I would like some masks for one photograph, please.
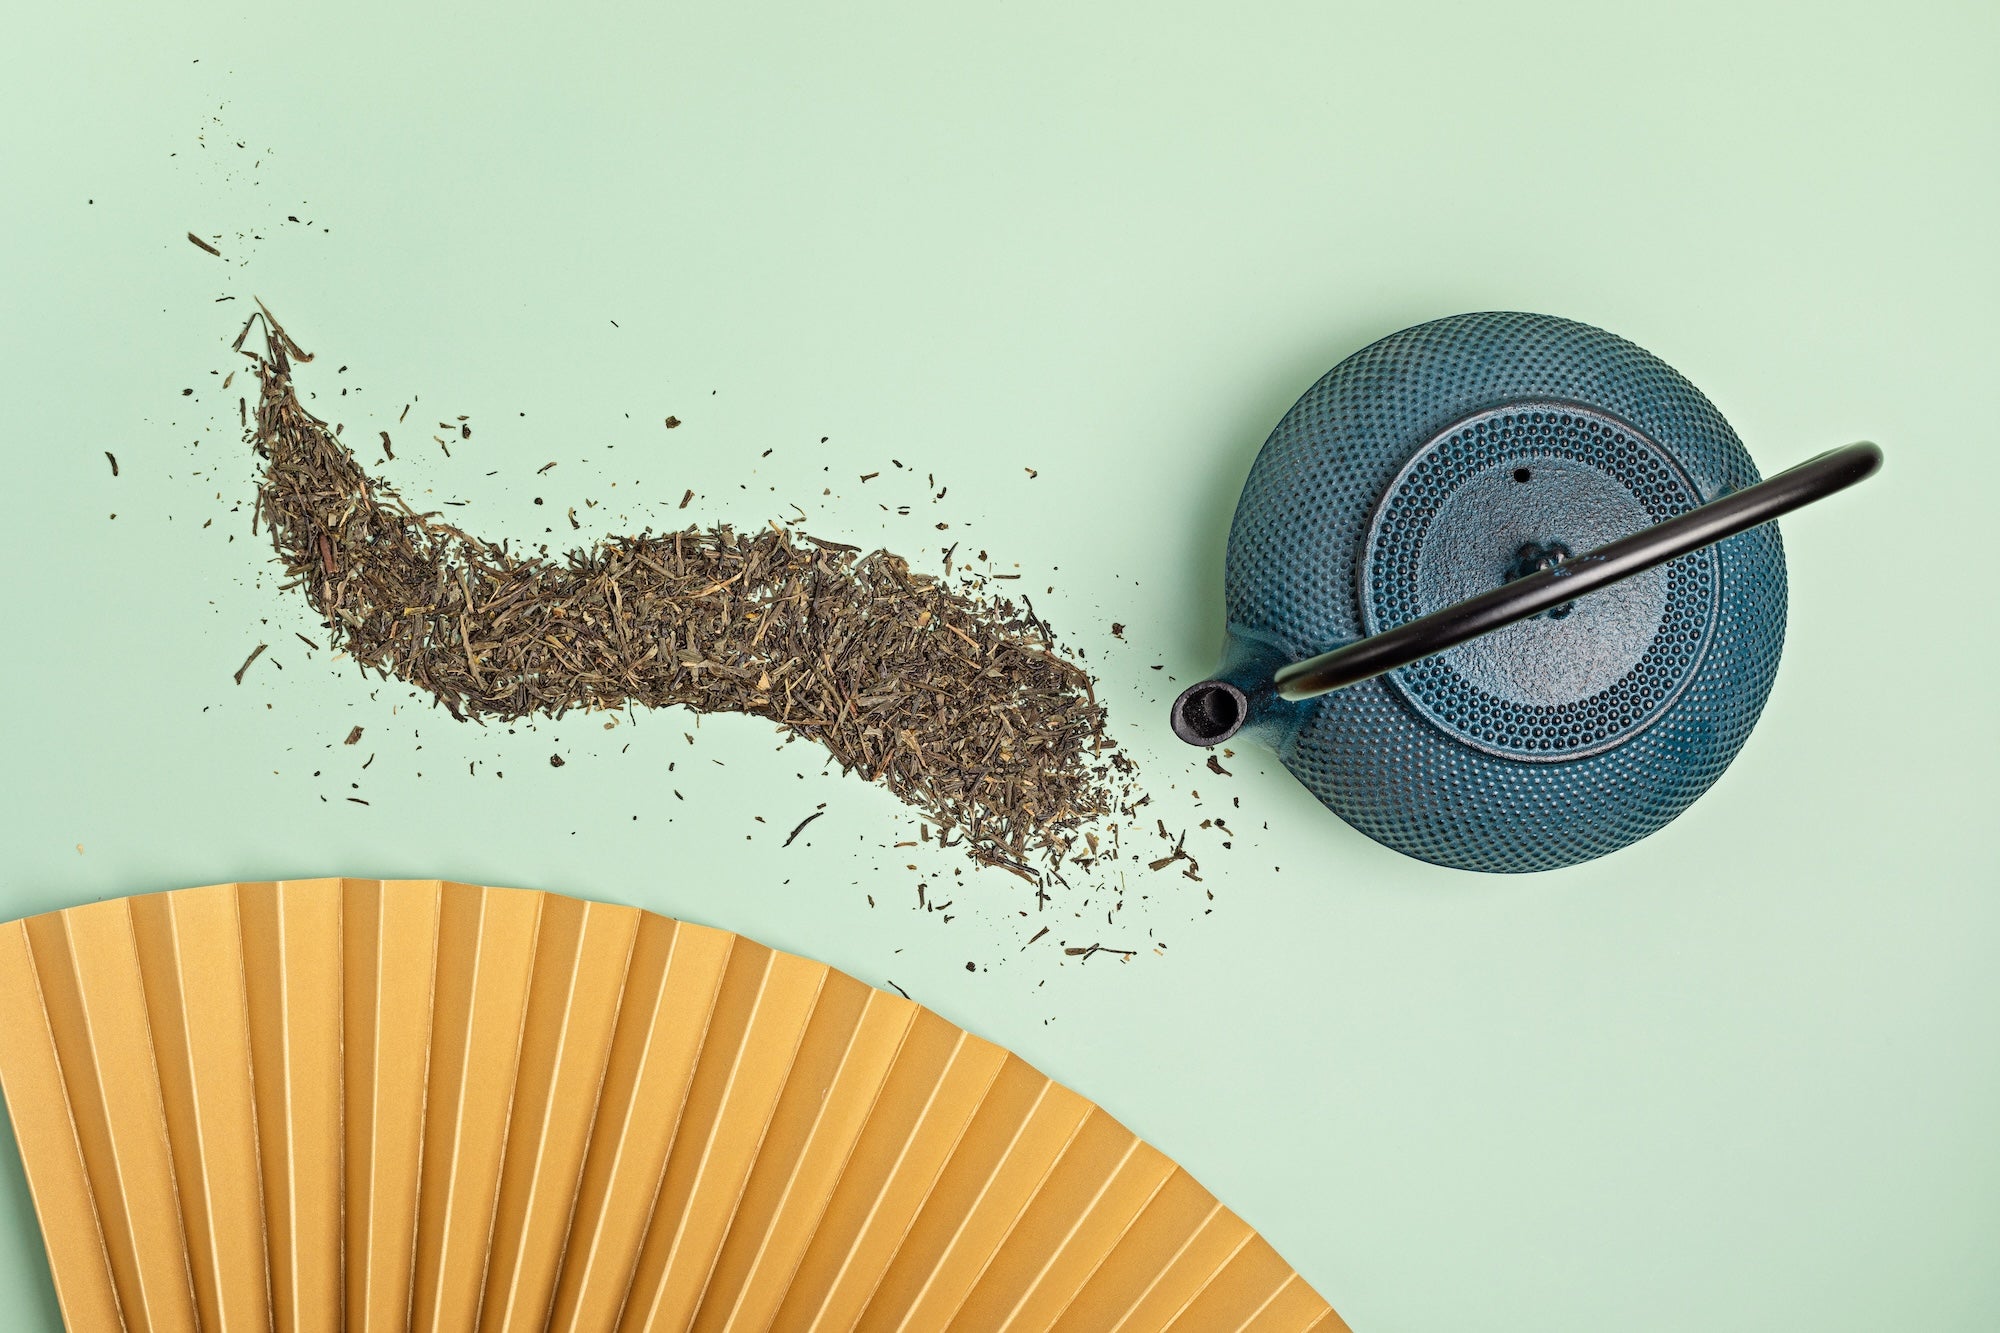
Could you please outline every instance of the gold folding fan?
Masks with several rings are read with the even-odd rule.
[[[733,935],[631,909],[529,891],[410,881],[317,880],[208,887],[97,903],[0,926],[0,1072],[67,1323],[76,1330],[891,1330],[1344,1330],[1338,1316],[1264,1241],[1170,1161],[1081,1097],[911,1001]]]

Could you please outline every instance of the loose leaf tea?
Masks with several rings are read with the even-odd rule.
[[[780,846],[788,848],[804,829],[815,820],[823,817],[824,811],[815,811],[804,818],[792,829]]]
[[[256,508],[290,581],[309,598],[339,648],[364,669],[420,687],[459,720],[499,720],[637,705],[754,714],[826,748],[843,769],[880,783],[937,824],[940,839],[1037,884],[1077,848],[1077,860],[1095,854],[1081,835],[1131,809],[1131,765],[1114,747],[1089,674],[1065,656],[1033,609],[916,573],[902,557],[816,538],[778,525],[741,533],[726,525],[610,538],[556,558],[516,553],[410,507],[394,489],[369,475],[327,424],[303,407],[293,381],[294,365],[311,360],[264,311],[237,338],[238,351],[260,317],[267,349],[253,358],[262,384],[251,441],[264,463]]]
[[[260,642],[251,652],[240,667],[234,672],[233,679],[237,685],[241,685],[245,674],[253,662],[266,651],[268,645]]]

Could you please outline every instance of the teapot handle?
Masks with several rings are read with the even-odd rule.
[[[1858,442],[1823,453],[1768,478],[1635,533],[1394,628],[1322,654],[1278,667],[1267,683],[1247,691],[1237,681],[1218,679],[1191,685],[1173,704],[1174,732],[1190,744],[1214,745],[1236,734],[1261,701],[1251,695],[1262,691],[1286,701],[1302,701],[1368,680],[1558,606],[1834,494],[1873,475],[1882,465],[1882,452],[1874,443]]]

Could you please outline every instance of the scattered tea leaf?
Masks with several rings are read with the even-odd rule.
[[[793,828],[782,843],[780,847],[789,847],[793,841],[809,824],[823,815],[825,811],[815,811],[804,818]]]
[[[234,682],[240,686],[249,667],[267,648],[268,644],[260,643],[253,650],[234,674]]]

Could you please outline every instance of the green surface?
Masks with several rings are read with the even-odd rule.
[[[2000,1326],[2000,991],[1992,620],[1999,121],[1995,9],[1973,3],[1893,7],[1301,6],[1245,14],[1061,5],[415,11],[398,6],[41,6],[9,20],[1,366],[8,488],[0,916],[197,882],[334,872],[458,877],[615,899],[724,926],[903,988],[1107,1105],[1253,1221],[1361,1330],[1989,1330]],[[1235,492],[1264,433],[1317,374],[1374,337],[1429,317],[1490,307],[1547,311],[1606,326],[1660,355],[1709,393],[1768,471],[1853,437],[1881,441],[1889,467],[1864,489],[1785,521],[1793,593],[1787,654],[1766,717],[1722,783],[1667,831],[1595,865],[1540,877],[1484,880],[1396,858],[1325,815],[1276,763],[1240,751],[1219,779],[1168,735],[1163,704],[1218,648],[1221,547]],[[1204,883],[1137,871],[1116,921],[1061,897],[1037,946],[1010,877],[962,877],[952,921],[914,911],[914,880],[953,871],[883,792],[830,776],[760,723],[663,715],[478,732],[303,649],[314,624],[248,532],[252,469],[219,377],[253,291],[320,357],[301,381],[353,440],[399,430],[390,478],[484,534],[536,541],[574,504],[586,537],[689,517],[754,525],[802,505],[817,534],[935,556],[947,539],[987,548],[1097,669],[1117,725],[1175,822],[1228,808],[1238,845],[1196,831]],[[0,1169],[0,1305],[11,1328],[56,1322],[25,1187],[11,1151]],[[1055,939],[1140,948],[1132,963],[1062,961]],[[447,461],[422,428],[463,412],[476,431]],[[828,815],[785,851],[781,834],[822,800]],[[237,688],[229,675],[257,641],[274,645]],[[222,262],[187,244],[188,229],[221,236]],[[951,488],[940,505],[893,458]]]

